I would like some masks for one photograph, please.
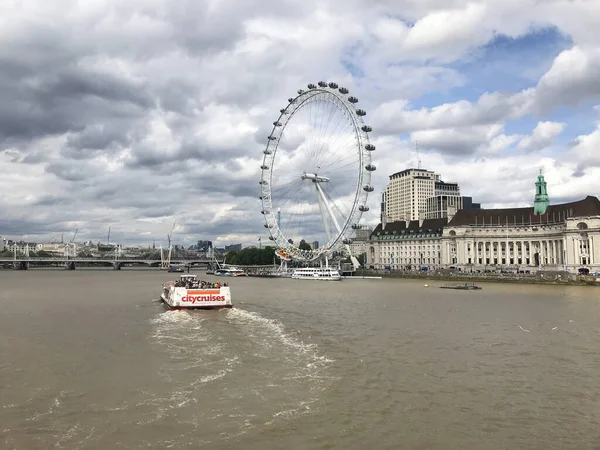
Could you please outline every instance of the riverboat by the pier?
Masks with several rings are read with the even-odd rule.
[[[216,283],[198,280],[196,275],[181,275],[180,280],[163,283],[163,290],[161,294],[161,299],[171,310],[188,309],[219,309],[232,307],[231,295],[230,288],[227,283]]]
[[[216,269],[214,273],[214,275],[219,276],[235,276],[233,277],[242,276],[246,276],[246,274],[244,270],[237,267],[225,264],[223,264],[223,265]]]
[[[294,279],[313,280],[336,281],[340,281],[342,278],[338,270],[334,268],[328,267],[312,268],[298,268],[293,271],[291,278]]]
[[[182,264],[171,264],[168,268],[168,272],[173,273],[179,273],[184,272],[184,270],[185,266]]]

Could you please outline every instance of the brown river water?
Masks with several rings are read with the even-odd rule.
[[[217,312],[169,312],[158,300],[161,283],[175,277],[157,270],[69,270],[0,271],[0,449],[261,449],[600,449],[600,288],[486,284],[481,291],[440,290],[436,281],[427,289],[420,280],[345,280],[341,282],[245,278],[229,279],[236,308]]]

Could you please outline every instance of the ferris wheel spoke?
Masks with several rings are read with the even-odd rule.
[[[310,139],[306,152],[308,160],[312,160],[317,152],[320,141],[324,119],[324,109],[322,104],[317,101],[319,94],[310,99],[309,108],[311,112],[307,128],[310,133]]]
[[[329,152],[321,151],[326,148],[331,149],[331,145],[332,141],[331,137],[340,124],[346,125],[343,114],[335,114],[336,110],[336,106],[333,102],[328,102],[328,113],[326,125],[322,130],[319,136],[320,137],[317,150],[319,152],[315,154],[316,160]],[[343,132],[343,126],[342,129],[338,132]]]
[[[330,103],[330,113],[327,125],[323,131],[322,135],[322,139],[321,146],[326,146],[331,149],[333,143],[332,138],[333,134],[337,128],[341,125],[348,125],[343,123],[344,116],[338,114],[335,119],[335,123],[329,121],[333,119],[332,115],[334,111],[334,105]],[[347,127],[342,127],[339,133],[340,133]],[[319,155],[323,155],[322,151]],[[332,126],[330,131],[330,125]]]
[[[346,167],[353,163],[355,167],[358,161],[354,154],[348,154],[341,154],[338,158],[332,159],[335,155],[330,156],[323,162],[323,166],[334,167],[338,170],[341,168],[338,164],[344,163],[342,167]]]
[[[300,182],[295,190],[291,191],[291,195],[285,197],[281,197],[282,201],[280,208],[285,217],[290,216],[295,213],[298,209],[303,200],[306,196],[304,192],[306,188]]]
[[[332,128],[330,132],[325,134],[323,137],[323,141],[324,143],[320,145],[323,147],[327,146],[330,150],[330,152],[321,152],[316,155],[317,161],[321,160],[327,156],[331,151],[334,147],[335,142],[336,142],[340,135],[343,135],[352,130],[351,123],[348,122],[342,114],[337,115],[337,119],[335,124]],[[336,138],[333,138],[334,133],[340,124],[340,121],[342,126],[337,132]]]
[[[318,157],[318,165],[321,166],[326,165],[327,161],[337,155],[345,152],[350,145],[350,140],[347,136],[344,140],[348,144],[344,145],[337,146],[337,143],[340,138],[340,133],[338,133],[336,137],[330,136],[333,140],[331,146],[329,144],[330,152],[322,152]],[[351,156],[356,157],[356,154]]]
[[[348,163],[354,164],[354,175],[356,175],[356,167],[359,163],[359,159],[355,155],[349,154],[342,154],[337,157],[333,156],[327,156],[320,161],[319,166],[325,171],[332,173],[339,171],[342,166]]]

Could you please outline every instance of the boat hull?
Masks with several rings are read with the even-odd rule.
[[[297,277],[293,276],[290,278],[300,280],[323,281],[341,281],[342,277],[341,276],[337,277],[328,277],[330,278],[316,277],[311,278],[305,277]]]
[[[327,281],[341,281],[342,277],[339,273],[327,272],[303,272],[297,271],[292,274],[292,279],[297,280]]]
[[[160,297],[167,307],[172,310],[197,309],[215,309],[232,308],[231,294],[229,286],[225,286],[205,289],[189,289],[182,287],[176,287],[169,285],[164,287]]]
[[[442,286],[439,288],[445,289],[464,290],[481,290],[482,288],[478,286]]]

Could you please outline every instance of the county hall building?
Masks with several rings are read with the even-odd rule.
[[[574,202],[550,205],[545,178],[540,174],[535,185],[536,190],[533,207],[501,209],[460,209],[450,218],[428,220],[400,221],[380,224],[373,230],[367,253],[367,264],[377,269],[404,270],[420,270],[440,268],[452,268],[462,271],[508,270],[513,271],[533,271],[538,270],[567,271],[574,273],[600,270],[600,200],[593,195]]]

